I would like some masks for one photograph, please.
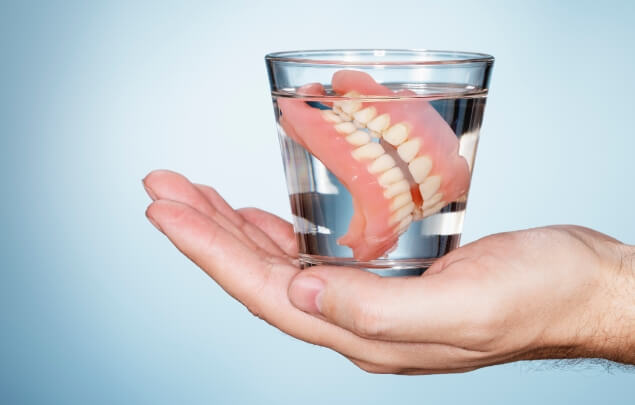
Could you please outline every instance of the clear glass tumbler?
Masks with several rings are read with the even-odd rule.
[[[438,258],[459,246],[471,177],[494,57],[485,54],[445,51],[413,50],[314,50],[271,53],[265,56],[298,246],[300,263],[304,267],[324,264],[356,267],[382,275],[419,275]]]

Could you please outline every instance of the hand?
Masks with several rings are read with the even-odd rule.
[[[419,278],[383,278],[352,268],[318,266],[300,271],[296,262],[297,248],[292,226],[276,216],[254,208],[234,210],[210,187],[195,185],[176,173],[157,170],[146,177],[143,183],[154,202],[147,209],[147,216],[176,246],[254,314],[294,337],[338,351],[364,370],[380,373],[420,374],[469,371],[484,366],[524,359],[588,357],[602,357],[635,365],[635,248],[588,229],[572,226],[557,226],[493,235],[462,247],[441,258]]]

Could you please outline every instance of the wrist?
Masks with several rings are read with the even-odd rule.
[[[579,347],[584,357],[596,357],[629,364],[635,364],[635,246],[619,244],[615,248],[617,260],[610,261],[603,270],[601,290],[597,297],[595,316],[591,319],[594,324],[588,328],[592,333],[579,342]]]
[[[608,241],[604,243],[593,243],[596,260],[588,260],[590,272],[586,272],[589,276],[580,286],[580,295],[570,303],[574,307],[572,312],[567,311],[550,320],[548,331],[539,341],[536,346],[524,359],[583,358],[602,358],[622,363],[635,364],[635,246],[624,245],[614,240]]]

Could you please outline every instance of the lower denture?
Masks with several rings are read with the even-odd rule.
[[[333,75],[332,86],[337,94],[346,96],[346,100],[333,102],[333,110],[317,110],[299,100],[278,99],[282,115],[280,122],[286,133],[306,148],[329,168],[351,193],[354,203],[354,213],[347,233],[338,240],[340,244],[349,246],[357,260],[366,261],[378,258],[395,247],[399,236],[407,230],[411,222],[435,214],[448,204],[466,194],[469,185],[470,173],[467,162],[458,153],[458,139],[447,123],[426,100],[418,99],[402,100],[393,103],[389,101],[363,102],[358,98],[384,96],[413,96],[412,92],[405,90],[395,92],[377,83],[365,72],[342,70]],[[300,95],[325,95],[321,85],[312,84],[298,89]],[[373,142],[372,138],[380,138],[380,142]]]

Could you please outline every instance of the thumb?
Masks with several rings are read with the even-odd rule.
[[[439,283],[432,277],[406,277],[384,278],[358,269],[339,267],[316,266],[299,272],[290,283],[288,291],[289,298],[293,305],[303,311],[319,317],[348,330],[362,337],[376,339],[400,341],[423,341],[441,336],[446,331],[454,326],[453,318],[447,314],[456,304],[456,299],[451,299],[452,294],[447,294],[448,288],[440,288]]]

